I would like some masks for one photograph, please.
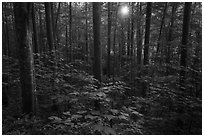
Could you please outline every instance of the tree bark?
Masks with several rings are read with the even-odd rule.
[[[43,42],[44,44],[43,36],[43,30],[42,17],[41,11],[39,9],[39,27],[40,31],[39,29],[40,32],[39,37],[40,35],[39,41],[40,47],[39,48],[40,52],[41,52],[45,51],[44,46]]]
[[[14,10],[16,34],[17,38],[17,43],[19,51],[20,74],[21,88],[22,92],[22,96],[23,112],[27,114],[31,113],[35,113],[34,110],[34,94],[35,88],[34,83],[35,79],[34,74],[33,57],[32,50],[32,32],[31,34],[32,26],[31,28],[32,22],[31,15],[32,7],[31,3],[14,3]]]
[[[60,15],[61,2],[59,2],[58,5],[56,18],[55,23],[54,30],[56,38],[56,46],[59,44],[60,38],[58,35],[58,31],[57,26],[58,28],[57,24],[58,26],[59,13]]]
[[[45,2],[45,8],[46,20],[47,32],[47,36],[49,48],[49,51],[52,51],[54,46],[53,30],[53,28],[52,24],[53,26],[52,20],[51,7],[51,3],[49,2]]]
[[[130,40],[130,55],[132,59],[134,51],[133,45],[134,47],[134,20],[133,16],[134,12],[134,3],[133,1],[131,6],[132,6],[131,22],[131,27]]]
[[[187,59],[186,61],[187,55],[187,48],[189,33],[190,16],[191,12],[191,4],[193,3],[189,2],[186,2],[184,8],[183,22],[182,35],[181,51],[180,64],[181,68],[180,73],[180,82],[181,90],[183,91],[186,89],[184,88],[183,88],[185,84],[185,76],[186,70],[185,70],[187,66]]]
[[[69,37],[70,51],[70,61],[73,61],[73,53],[72,40],[72,4],[70,1],[69,8],[69,18],[70,16],[69,25]]]
[[[146,65],[149,64],[149,45],[150,31],[151,16],[151,10],[152,4],[151,2],[147,2],[146,13],[146,22],[145,35],[144,50],[144,63],[142,64]]]
[[[170,71],[170,58],[171,54],[170,56],[171,52],[171,41],[173,41],[172,37],[173,35],[174,23],[175,15],[177,7],[177,3],[171,3],[173,4],[172,7],[171,22],[170,22],[168,35],[167,42],[166,57],[166,65],[167,63],[166,68],[166,75],[169,75]]]
[[[3,25],[4,29],[3,27],[3,32],[6,32],[4,33],[5,35],[4,34],[5,40],[5,45],[3,45],[7,48],[5,48],[6,50],[6,54],[7,56],[11,56],[10,41],[9,31],[8,26],[8,21],[6,15],[5,11],[4,13],[3,11]],[[5,6],[7,5],[3,5],[3,9],[4,7]]]
[[[159,35],[158,39],[157,48],[156,57],[158,53],[160,48],[161,38],[163,27],[165,23],[165,19],[167,8],[167,4],[168,4],[166,1],[164,8],[163,14],[160,27]]]
[[[101,22],[100,11],[100,3],[98,2],[93,2],[93,26],[94,42],[94,62],[93,69],[94,77],[101,82],[101,55],[100,38],[100,26]]]
[[[110,79],[110,71],[111,67],[110,66],[111,60],[110,56],[111,46],[111,4],[112,3],[108,2],[108,42],[107,46],[108,44],[107,55],[107,74]]]
[[[87,62],[89,62],[89,47],[88,43],[89,45],[88,40],[88,4],[86,1],[85,5],[86,15],[86,23],[85,34],[85,38],[86,44],[85,42],[86,46],[86,54]]]
[[[34,52],[37,53],[39,52],[38,36],[37,28],[35,16],[35,10],[34,3],[32,3],[32,19],[33,31],[34,45]]]
[[[137,64],[140,66],[141,65],[142,57],[141,58],[142,54],[142,41],[141,26],[141,19],[142,13],[141,15],[142,7],[140,2],[138,5],[138,14],[139,14],[137,22]]]

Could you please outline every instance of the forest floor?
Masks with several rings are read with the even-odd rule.
[[[130,94],[130,86],[122,78],[118,78],[113,82],[111,79],[105,78],[104,82],[100,84],[100,88],[98,87],[99,83],[93,76],[87,73],[87,70],[91,68],[85,62],[78,60],[67,64],[64,60],[59,57],[54,61],[52,55],[48,55],[44,54],[39,56],[38,53],[35,57],[36,94],[37,104],[35,117],[27,115],[23,115],[21,111],[21,103],[19,71],[18,61],[14,59],[3,56],[3,81],[2,79],[4,93],[6,92],[8,96],[8,104],[6,103],[4,95],[3,95],[3,104],[2,117],[2,133],[5,134],[19,135],[30,134],[50,134],[67,135],[65,134],[80,135],[94,134],[113,135],[140,135],[163,134],[202,134],[202,102],[199,98],[188,96],[180,96],[173,88],[169,89],[167,81],[162,83],[162,85],[158,83],[159,79],[157,79],[157,83],[149,83],[149,91],[146,98],[134,96],[134,94]]]

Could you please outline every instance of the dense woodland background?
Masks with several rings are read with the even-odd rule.
[[[20,3],[2,2],[2,9],[2,116],[2,134],[138,134],[142,135],[153,134],[202,134],[202,4],[198,2],[177,3],[173,2],[134,2],[118,3],[102,2],[98,3],[84,2],[74,2]]]

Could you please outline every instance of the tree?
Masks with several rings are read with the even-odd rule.
[[[3,40],[2,39],[3,45],[3,47],[6,47],[4,48],[3,49],[3,53],[8,56],[12,55],[11,54],[10,44],[10,40],[8,28],[8,24],[7,17],[5,11],[2,13],[3,17],[2,15],[3,23],[3,36],[2,34]],[[6,8],[6,5],[3,5],[3,8]]]
[[[39,37],[40,35],[39,40],[39,46],[40,44],[39,50],[40,52],[44,50],[44,45],[43,47],[44,43],[43,45],[44,42],[43,37],[43,26],[42,21],[43,23],[42,18],[42,14],[40,10],[38,11],[39,13],[39,34],[40,32]]]
[[[22,96],[23,112],[27,114],[34,112],[34,95],[35,87],[34,83],[35,79],[34,74],[33,57],[32,50],[32,24],[32,16],[30,11],[32,10],[32,4],[30,3],[14,3],[14,10],[15,24],[17,41],[19,57],[20,69],[20,78],[21,84]]]
[[[127,26],[128,24],[127,29],[128,27],[127,34],[127,56],[130,56],[130,40],[131,42],[130,37],[130,31],[131,27],[130,29],[131,25],[130,18],[128,18],[128,22]]]
[[[38,36],[37,28],[35,16],[35,10],[34,3],[30,3],[32,4],[32,19],[33,31],[34,45],[34,52],[37,53],[39,52]]]
[[[144,63],[142,64],[147,65],[149,61],[149,45],[150,31],[151,14],[151,10],[152,4],[151,2],[147,2],[146,13],[146,18],[145,31],[145,35],[144,50]]]
[[[70,59],[72,62],[73,58],[73,53],[72,40],[72,4],[70,1],[69,8],[69,18],[70,16],[69,23],[69,37],[70,51],[71,55]]]
[[[100,13],[100,3],[98,2],[93,2],[93,26],[94,42],[94,60],[93,69],[94,77],[100,81],[101,83],[101,55],[100,38],[100,26],[101,22]]]
[[[61,3],[59,2],[58,4],[57,13],[55,21],[54,30],[56,37],[55,35],[56,39],[56,47],[59,43],[60,39],[58,35],[58,28],[57,30],[58,25],[58,21],[61,7]]]
[[[110,56],[111,42],[111,5],[109,1],[108,3],[108,42],[107,46],[108,44],[107,55],[107,72],[109,79],[110,77],[110,68],[111,70],[110,64],[111,60]]]
[[[89,62],[89,49],[88,36],[88,4],[86,1],[85,5],[86,19],[86,23],[85,21],[86,26],[85,31],[85,38],[86,52],[87,62]]]
[[[165,19],[167,8],[168,3],[166,2],[163,10],[163,14],[160,27],[158,40],[157,47],[156,58],[157,60],[158,53],[160,49],[161,38],[162,34],[163,27],[165,23]]]
[[[171,15],[171,19],[169,27],[168,35],[167,40],[166,55],[166,65],[167,63],[166,67],[167,65],[166,70],[166,75],[169,75],[170,71],[170,60],[171,46],[171,41],[173,40],[172,36],[173,36],[174,23],[176,10],[177,8],[177,3],[172,3],[172,8],[171,13],[172,11]]]
[[[191,4],[193,3],[189,2],[186,2],[184,8],[183,22],[182,35],[181,50],[180,55],[181,53],[180,60],[180,64],[181,68],[180,73],[180,82],[181,90],[184,90],[183,86],[185,85],[185,77],[186,69],[185,71],[187,64],[187,48],[189,33],[190,16],[191,12]]]
[[[118,65],[114,62],[116,62],[116,40],[117,26],[117,18],[118,20],[117,16],[118,12],[118,8],[119,4],[117,3],[116,5],[115,18],[114,32],[112,33],[114,33],[113,36],[113,49],[114,55],[113,62],[113,66]],[[115,67],[113,67],[113,82],[115,82]]]
[[[47,39],[49,47],[49,51],[52,51],[54,46],[54,41],[53,32],[53,28],[52,24],[53,26],[52,20],[51,7],[51,3],[49,2],[45,2],[45,6],[46,20],[47,34]]]
[[[142,41],[141,26],[141,18],[142,14],[141,16],[142,8],[141,3],[138,3],[137,14],[138,12],[137,25],[137,36],[136,34],[137,38],[137,63],[140,67],[141,63],[141,62],[142,56],[141,58],[142,52]]]
[[[133,1],[131,5],[132,7],[131,20],[131,27],[130,40],[130,49],[131,61],[133,57],[133,52],[134,48],[133,50],[134,40],[134,16],[133,18],[134,12],[134,3]]]

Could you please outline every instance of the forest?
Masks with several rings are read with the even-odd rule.
[[[2,2],[2,135],[9,135],[202,135],[202,2],[196,2]]]

